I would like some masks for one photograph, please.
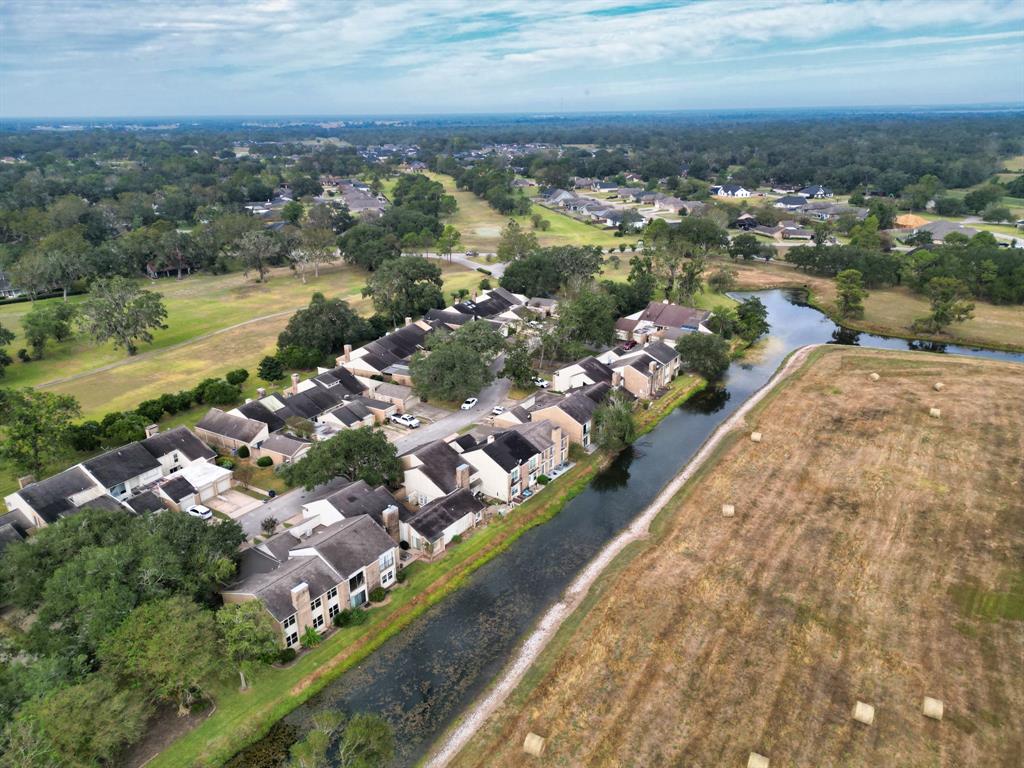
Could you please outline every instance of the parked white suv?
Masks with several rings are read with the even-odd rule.
[[[212,518],[212,513],[211,509],[203,505],[195,505],[187,510],[187,513],[191,516],[204,520],[208,520]]]
[[[404,413],[400,414],[394,414],[389,417],[392,423],[407,427],[413,429],[420,427],[421,423],[417,418],[409,414]]]
[[[465,410],[466,411],[470,410],[478,404],[478,398],[474,397],[470,397],[465,400],[460,406],[461,410]]]
[[[550,384],[548,381],[538,376],[534,376],[532,380],[533,384],[538,387],[544,389],[548,388]]]

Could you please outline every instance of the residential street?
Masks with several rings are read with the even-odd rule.
[[[323,498],[337,490],[348,482],[343,477],[335,479],[308,492],[302,488],[298,488],[269,500],[236,520],[243,529],[247,537],[261,535],[261,523],[267,516],[272,516],[281,523],[296,515],[300,510],[303,504]]]
[[[398,454],[403,453],[421,444],[445,437],[485,418],[494,406],[498,404],[507,396],[511,383],[508,379],[502,378],[496,380],[482,390],[478,396],[480,402],[470,411],[456,411],[445,417],[430,424],[426,424],[417,429],[411,430],[394,441]]]
[[[507,264],[501,262],[488,263],[483,261],[477,261],[467,256],[463,253],[452,253],[450,261],[453,263],[459,264],[473,270],[480,268],[490,271],[493,278],[500,278],[504,273]],[[448,256],[444,256],[434,253],[424,253],[425,258],[438,259],[445,262],[449,261]]]

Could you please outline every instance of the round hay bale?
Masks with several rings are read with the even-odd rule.
[[[875,372],[873,372],[869,375],[869,379],[874,382],[879,380],[880,378],[879,374]]]
[[[535,757],[540,757],[544,752],[546,744],[546,738],[532,732],[528,732],[523,744],[523,751]]]
[[[941,409],[933,407],[929,409],[929,416],[933,418],[940,418],[941,414]]]
[[[933,389],[938,392],[943,390],[945,385],[941,382],[937,382],[933,385]]]
[[[853,709],[852,715],[853,719],[866,725],[871,725],[874,719],[875,711],[873,706],[857,700]]]
[[[769,758],[754,752],[751,752],[748,759],[747,768],[769,768]]]
[[[922,711],[924,716],[941,721],[943,718],[944,706],[942,701],[926,696],[923,698]]]
[[[735,514],[735,506],[731,504],[722,504],[722,517],[733,517]]]
[[[752,442],[756,443],[760,443],[762,440],[762,432],[751,432],[751,438]]]

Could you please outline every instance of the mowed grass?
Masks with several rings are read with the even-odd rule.
[[[499,768],[523,765],[522,740],[531,731],[546,737],[545,765],[743,765],[752,750],[767,756],[773,765],[856,766],[1018,765],[1024,746],[1019,714],[1024,706],[1024,575],[1018,555],[1024,546],[1024,515],[1019,485],[1024,442],[1024,373],[1019,365],[933,355],[829,348],[773,392],[659,516],[649,537],[619,556],[504,705],[450,766]],[[924,695],[944,701],[946,719],[940,724],[921,716]],[[876,706],[875,724],[866,728],[849,717],[856,700]],[[724,503],[735,504],[735,518],[720,515]],[[928,418],[932,405],[941,406],[942,419]],[[746,436],[757,429],[764,441],[755,445]],[[947,387],[939,394],[931,386],[940,379]]]
[[[1024,349],[1024,306],[996,305],[975,299],[974,317],[966,322],[949,326],[943,334],[921,337],[941,342],[1015,349]],[[864,319],[843,323],[859,330],[897,336],[921,336],[912,332],[911,325],[915,319],[929,314],[930,308],[927,299],[904,288],[871,289],[865,303]],[[804,273],[784,263],[734,262],[724,258],[713,260],[709,269],[728,264],[737,270],[740,287],[748,290],[795,287],[809,289],[815,303],[831,313],[835,311],[836,290],[834,280]]]
[[[373,312],[369,301],[360,295],[368,273],[355,267],[337,265],[322,270],[319,278],[310,277],[305,285],[286,268],[274,270],[266,283],[260,284],[237,273],[219,276],[194,276],[182,281],[164,280],[146,286],[163,294],[168,311],[167,329],[154,332],[154,343],[140,346],[140,353],[132,359],[111,344],[95,345],[82,335],[62,344],[49,344],[45,359],[9,366],[3,386],[35,386],[77,396],[86,418],[102,417],[107,411],[134,408],[141,400],[192,386],[205,377],[220,376],[233,368],[246,367],[253,376],[259,359],[275,350],[277,337],[293,312],[307,305],[311,294],[318,291],[329,297],[342,297],[365,315]],[[446,295],[459,288],[475,288],[481,275],[455,265],[443,265]],[[20,334],[9,349],[22,345],[20,319],[32,306],[28,303],[0,307],[0,322]]]
[[[464,250],[475,250],[481,252],[495,252],[503,229],[510,219],[514,219],[524,228],[537,234],[541,246],[598,245],[605,248],[614,247],[623,242],[634,242],[637,238],[616,238],[613,230],[597,227],[535,204],[530,210],[551,224],[548,230],[534,230],[530,216],[511,217],[502,215],[490,207],[488,203],[470,192],[458,189],[453,178],[445,174],[426,173],[429,177],[443,184],[447,192],[456,198],[458,205],[457,212],[446,221],[461,231]],[[393,189],[393,182],[386,189]]]

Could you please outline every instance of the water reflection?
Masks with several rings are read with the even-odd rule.
[[[844,343],[907,350],[907,341],[845,331],[815,309],[806,306],[800,291],[773,291],[734,294],[739,300],[756,294],[768,308],[771,335],[753,348],[741,364],[733,363],[722,386],[708,388],[672,412],[634,448],[624,453],[549,522],[526,532],[513,546],[478,570],[464,587],[447,598],[287,718],[289,722],[304,725],[312,714],[324,708],[379,712],[394,728],[399,749],[396,766],[411,766],[424,755],[432,742],[494,678],[541,614],[556,601],[581,568],[640,512],[690,459],[716,427],[768,381],[786,355],[796,348],[811,343]],[[1024,355],[916,343],[908,348],[991,357],[1024,362]]]

